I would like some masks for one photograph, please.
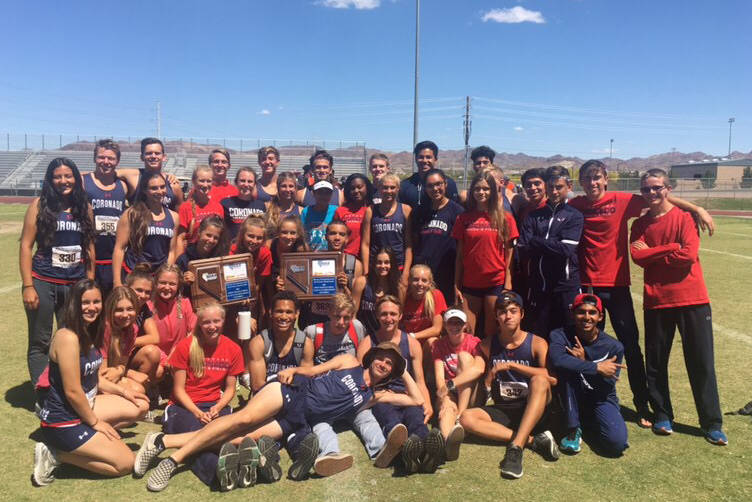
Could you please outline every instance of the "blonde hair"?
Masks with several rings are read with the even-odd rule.
[[[399,188],[400,183],[400,179],[398,175],[394,173],[390,172],[386,174],[381,178],[381,184],[383,185],[385,181],[390,181],[395,182],[398,186]]]
[[[268,228],[271,230],[270,234],[272,234],[278,227],[281,222],[282,217],[281,217],[279,205],[279,188],[282,183],[286,181],[290,181],[297,187],[297,177],[292,172],[286,171],[288,172],[282,172],[278,174],[276,183],[277,189],[277,194],[274,195],[268,206],[266,214],[266,220]],[[294,196],[293,197],[293,204],[296,204]]]
[[[197,312],[197,321],[191,334],[192,338],[189,350],[189,366],[194,375],[199,378],[203,377],[204,373],[204,363],[205,355],[203,346],[201,340],[202,334],[200,324],[202,318],[205,313],[210,310],[216,309],[220,311],[224,321],[225,318],[225,310],[223,306],[216,302],[210,302],[199,308]]]
[[[217,148],[212,150],[209,154],[208,159],[209,164],[211,164],[213,155],[218,153],[224,156],[228,162],[228,164],[231,164],[230,153],[225,149],[221,148]]]
[[[120,286],[113,288],[105,303],[105,315],[106,325],[110,332],[109,347],[104,347],[107,352],[107,357],[109,365],[117,365],[122,355],[122,347],[123,329],[115,327],[113,320],[115,311],[119,302],[124,299],[130,301],[135,310],[138,305],[138,299],[135,292],[127,286]],[[131,329],[131,326],[125,329]]]
[[[330,312],[337,313],[346,310],[354,314],[356,313],[356,307],[352,298],[344,293],[340,292],[334,295],[331,300],[330,307]]]
[[[412,277],[414,273],[420,270],[427,272],[429,280],[429,287],[424,296],[423,302],[425,315],[430,319],[433,318],[435,310],[434,290],[436,290],[436,287],[430,267],[424,264],[418,264],[411,267],[409,276]],[[411,288],[411,284],[408,284],[408,289]]]
[[[244,238],[245,234],[250,227],[256,227],[262,229],[264,235],[263,239],[265,240],[266,234],[266,223],[262,217],[257,215],[249,215],[243,222],[240,227],[236,239],[236,253],[238,254],[250,252],[246,246]]]

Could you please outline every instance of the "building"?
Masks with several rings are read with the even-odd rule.
[[[729,160],[716,159],[672,165],[670,169],[670,177],[676,179],[685,179],[714,178],[720,182],[740,182],[743,176],[743,172],[745,168],[752,168],[752,159],[748,158],[743,159]]]

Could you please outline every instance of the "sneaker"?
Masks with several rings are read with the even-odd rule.
[[[394,459],[400,452],[408,437],[408,432],[406,426],[402,424],[397,424],[392,428],[388,434],[384,445],[377,455],[374,460],[374,466],[378,468],[386,468],[391,464]]]
[[[155,409],[151,409],[147,411],[147,412],[141,420],[142,422],[151,423],[161,423],[162,419],[161,420],[161,415]]]
[[[728,445],[728,439],[724,432],[720,429],[716,429],[712,430],[706,431],[705,438],[710,443],[715,445],[724,446]]]
[[[319,449],[319,443],[318,438],[315,434],[311,432],[302,440],[298,448],[293,462],[288,471],[288,477],[293,480],[298,481],[306,479],[317,458]]]
[[[752,401],[749,401],[744,407],[740,408],[737,412],[737,414],[747,416],[752,415]]]
[[[424,447],[423,455],[421,456],[420,467],[420,471],[424,473],[434,473],[442,462],[443,464],[446,447],[444,439],[439,429],[433,428],[429,433],[423,443]]]
[[[164,490],[168,485],[170,479],[177,469],[177,463],[171,458],[169,457],[162,460],[152,472],[147,481],[147,490],[154,492],[158,492]]]
[[[569,454],[576,454],[581,451],[582,435],[581,427],[577,427],[569,432],[569,434],[561,439],[560,444],[560,451]]]
[[[464,440],[465,434],[464,428],[459,424],[455,424],[446,439],[446,461],[456,461],[459,457],[459,452],[461,444]]]
[[[243,373],[238,379],[238,384],[248,390],[251,390],[251,383],[250,374],[248,373]]]
[[[353,456],[348,454],[340,453],[330,453],[330,454],[322,456],[316,459],[314,463],[314,470],[319,476],[328,477],[344,471],[352,467],[353,463]]]
[[[501,470],[501,476],[508,479],[518,479],[522,477],[523,473],[522,462],[523,450],[519,446],[513,445],[507,447],[505,455],[500,464]]]
[[[250,487],[255,485],[257,480],[257,468],[259,464],[260,452],[257,444],[251,437],[245,436],[238,447],[238,486],[242,488]]]
[[[216,477],[219,483],[221,492],[230,491],[236,487],[238,480],[238,450],[236,446],[229,442],[223,444],[220,450],[216,470]]]
[[[53,472],[60,464],[50,449],[43,442],[36,442],[34,452],[34,461],[32,477],[33,484],[39,487],[48,485],[55,480]]]
[[[402,447],[401,454],[406,470],[408,474],[418,472],[420,465],[420,461],[423,454],[424,447],[423,442],[417,435],[413,434],[408,437]]]
[[[530,449],[532,449],[540,454],[545,459],[549,461],[554,461],[558,460],[560,456],[560,452],[555,440],[551,432],[547,430],[538,434],[533,437],[533,442]]]
[[[164,434],[157,432],[153,432],[146,435],[144,441],[136,454],[134,464],[133,472],[135,477],[139,478],[143,476],[150,467],[153,460],[164,450],[164,446],[158,446],[156,440]]]
[[[663,436],[671,435],[673,432],[672,425],[671,421],[667,420],[663,420],[654,423],[652,427],[653,433],[657,435],[665,435]]]
[[[279,448],[276,441],[272,438],[268,436],[262,436],[257,443],[259,450],[260,456],[259,460],[258,475],[261,479],[269,483],[272,483],[280,480],[282,476],[282,471],[280,465],[280,459]]]

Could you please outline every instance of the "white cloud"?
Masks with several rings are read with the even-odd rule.
[[[483,22],[493,21],[499,23],[504,23],[511,24],[529,22],[539,24],[543,24],[546,22],[541,12],[529,10],[520,6],[516,6],[508,9],[493,9],[483,14],[481,18]]]
[[[515,126],[513,129],[516,131],[522,131],[525,129],[521,126]]]
[[[262,115],[270,115],[271,113],[271,111],[267,109],[262,109],[261,111],[257,112],[257,114]]]
[[[381,2],[380,0],[319,0],[315,4],[325,7],[340,9],[345,9],[354,8],[360,10],[370,10],[379,7]]]

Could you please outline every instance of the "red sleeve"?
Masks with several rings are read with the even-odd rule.
[[[519,237],[519,232],[517,227],[516,222],[510,212],[504,212],[508,230],[508,242],[512,243],[511,242],[515,240]]]
[[[228,339],[227,340],[228,344],[227,345],[230,350],[231,360],[231,364],[228,373],[231,376],[236,376],[245,373],[245,367],[242,353],[240,347],[235,343]]]
[[[255,266],[258,277],[266,277],[271,276],[272,264],[272,257],[270,249],[267,247],[263,246],[259,249],[258,258],[258,262]]]
[[[108,350],[110,345],[111,333],[111,329],[109,325],[105,324],[102,340],[102,344],[99,349],[103,359],[108,360]]]
[[[190,336],[195,326],[197,321],[197,317],[193,309],[190,299],[184,297],[183,310],[186,321],[187,332]]]
[[[179,227],[187,231],[191,222],[193,218],[193,215],[190,201],[186,201],[181,204],[179,208],[179,218],[180,222]]]
[[[627,204],[627,208],[625,212],[625,217],[628,219],[639,217],[641,214],[643,209],[647,207],[644,199],[640,195],[634,194],[623,193],[623,198],[626,199],[628,198]]]
[[[466,220],[465,215],[468,213],[464,213],[459,215],[454,225],[453,225],[451,237],[458,241],[462,241],[464,238],[464,232],[466,224]]]
[[[189,366],[189,350],[191,341],[192,341],[190,336],[180,342],[175,348],[169,360],[169,363],[172,368],[177,369],[188,370]]]
[[[341,206],[336,209],[336,210],[334,214],[334,219],[337,220],[344,220],[343,213],[344,215],[347,210],[346,206]]]
[[[681,268],[690,265],[696,261],[698,256],[700,240],[692,217],[687,213],[677,208],[681,212],[678,218],[681,231],[680,237],[681,241],[679,249],[666,256],[665,261],[668,266]]]
[[[442,315],[446,312],[447,308],[446,302],[442,292],[438,289],[433,289],[434,305],[434,315],[438,314]]]
[[[630,253],[635,264],[643,268],[668,256],[681,248],[680,244],[674,242],[663,245],[637,250],[630,246]]]

